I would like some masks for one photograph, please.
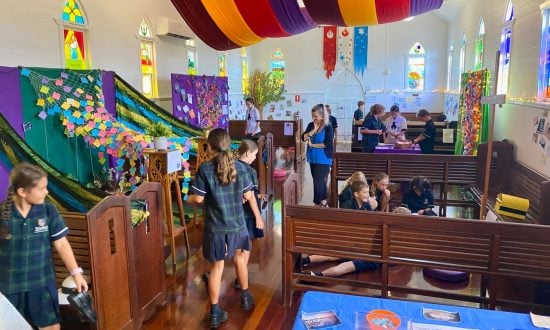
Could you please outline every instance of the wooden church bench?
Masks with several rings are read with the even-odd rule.
[[[538,308],[548,311],[550,307],[533,304],[534,292],[529,292],[527,301],[510,295],[502,283],[541,281],[545,283],[550,282],[550,227],[546,226],[458,219],[451,220],[443,218],[327,208],[318,208],[307,206],[286,205],[285,218],[283,222],[283,305],[290,306],[294,292],[312,290],[361,295],[374,295],[384,297],[401,297],[436,297],[454,301],[476,303],[483,307],[513,310]],[[456,291],[443,291],[437,288],[420,288],[415,285],[389,282],[389,267],[395,265],[436,268],[468,272],[481,275],[482,280],[480,292]],[[315,276],[302,272],[300,260],[301,256],[315,254],[351,259],[361,259],[382,264],[379,274],[366,280],[356,280],[344,277],[338,278]]]

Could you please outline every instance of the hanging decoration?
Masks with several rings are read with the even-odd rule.
[[[364,76],[367,66],[368,58],[368,26],[361,26],[359,27],[355,27],[354,30],[353,56],[354,70],[357,75]]]
[[[177,118],[188,124],[201,129],[228,128],[229,121],[228,114],[228,77],[200,76],[173,74],[171,77],[172,83],[173,115]]]
[[[338,35],[338,60],[342,66],[346,66],[352,64],[353,52],[353,44],[354,40],[353,35],[354,29],[346,27],[337,27]]]
[[[487,134],[482,134],[482,130],[488,129],[483,123],[483,113],[481,103],[481,98],[486,91],[486,87],[488,78],[487,70],[471,72],[462,74],[460,99],[459,104],[459,127],[457,132],[458,140],[455,146],[455,154],[468,155],[477,155],[477,147],[480,142],[480,137]]]
[[[336,61],[336,36],[337,30],[336,26],[326,26],[322,28],[324,32],[323,37],[323,59],[325,74],[328,80],[330,78],[335,69]]]

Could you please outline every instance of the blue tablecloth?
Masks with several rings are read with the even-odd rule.
[[[330,310],[334,310],[343,324],[334,329],[354,329],[356,312],[367,313],[372,310],[377,309],[389,310],[400,316],[402,320],[409,320],[416,323],[441,325],[464,328],[483,329],[507,329],[511,330],[524,329],[540,329],[533,326],[528,314],[513,313],[455,306],[377,298],[309,291],[304,294],[292,329],[306,329],[301,318],[302,312],[310,313]],[[422,308],[428,308],[453,312],[459,312],[461,321],[456,323],[433,320],[424,318]],[[401,328],[406,329],[406,324],[402,324]]]

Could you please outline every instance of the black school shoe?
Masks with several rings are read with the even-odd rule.
[[[210,316],[210,328],[218,328],[221,324],[222,323],[228,320],[228,312],[221,310],[217,313],[211,313]]]
[[[80,293],[74,293],[70,294],[67,299],[72,307],[73,306],[88,322],[95,324],[97,323],[97,318],[96,313],[93,308],[92,300],[88,294],[82,292]]]
[[[251,310],[254,304],[254,300],[251,294],[249,293],[245,293],[242,295],[241,302],[242,308],[246,311],[247,311]]]

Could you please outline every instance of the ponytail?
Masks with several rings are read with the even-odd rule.
[[[0,239],[11,239],[11,236],[7,222],[10,216],[12,204],[13,204],[14,193],[12,188],[10,187],[8,191],[6,199],[0,211]]]
[[[223,150],[216,155],[213,159],[214,164],[216,168],[216,174],[223,187],[231,183],[236,182],[237,172],[235,165],[235,162],[231,153],[226,150]]]

